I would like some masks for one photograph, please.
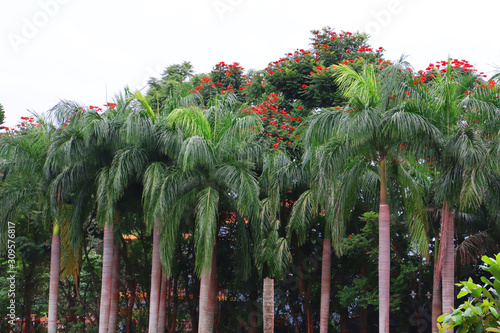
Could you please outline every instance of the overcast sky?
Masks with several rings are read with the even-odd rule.
[[[443,0],[439,1],[421,0],[227,0],[141,0],[34,0],[12,1],[1,0],[0,5],[0,102],[6,110],[6,126],[16,125],[20,117],[29,115],[29,109],[41,113],[49,109],[62,99],[74,100],[87,105],[102,105],[125,87],[142,89],[149,77],[159,75],[166,66],[189,60],[197,73],[208,72],[218,61],[238,62],[246,69],[260,69],[292,50],[309,47],[310,30],[329,26],[338,31],[365,31],[371,35],[370,44],[374,47],[384,46],[386,58],[393,60],[406,53],[416,70],[425,69],[428,63],[452,57],[467,60],[490,76],[500,64],[500,45],[498,37],[498,0],[481,0],[473,2]]]

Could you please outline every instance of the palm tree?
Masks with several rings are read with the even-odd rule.
[[[0,214],[0,235],[2,240],[6,241],[8,221],[12,221],[17,214],[32,210],[44,211],[45,221],[53,221],[49,291],[49,332],[55,333],[57,326],[57,309],[60,263],[60,231],[57,219],[47,207],[50,200],[47,194],[46,189],[52,176],[43,174],[43,168],[54,129],[50,123],[45,123],[42,118],[38,117],[39,125],[29,125],[17,133],[10,133],[0,138],[0,167],[3,177],[2,185],[0,189],[0,198],[2,202],[2,210]],[[27,316],[27,322],[31,322],[29,310]]]
[[[314,154],[319,157],[306,163],[310,170],[310,188],[301,194],[294,204],[290,218],[290,225],[289,234],[296,232],[299,247],[306,241],[307,230],[316,216],[327,211],[325,229],[323,235],[322,253],[320,315],[320,332],[324,333],[328,332],[329,319],[330,313],[329,313],[331,277],[331,263],[332,233],[335,223],[334,217],[338,215],[333,213],[337,207],[333,198],[333,190],[336,186],[332,184],[334,178],[332,173],[335,163],[323,163],[326,161],[321,158],[322,154]],[[341,253],[341,249],[337,246],[337,254]]]
[[[258,127],[258,120],[255,116],[238,117],[231,104],[236,100],[231,96],[227,96],[224,100],[218,101],[206,111],[196,108],[180,108],[173,111],[165,120],[171,131],[183,133],[183,139],[179,142],[170,142],[170,144],[180,143],[177,150],[172,146],[171,151],[177,152],[177,165],[167,171],[167,166],[158,164],[153,165],[147,170],[148,183],[154,184],[158,178],[154,174],[164,174],[161,184],[147,186],[146,194],[154,199],[147,201],[151,204],[144,209],[152,215],[170,221],[162,227],[162,236],[160,242],[161,255],[166,271],[170,271],[175,238],[184,212],[194,209],[195,226],[194,231],[196,254],[195,269],[201,278],[199,316],[199,332],[213,332],[213,319],[209,311],[213,295],[215,272],[215,254],[219,211],[225,205],[230,204],[237,213],[250,218],[257,215],[256,210],[259,205],[258,195],[259,190],[254,170],[258,151],[250,139],[255,135],[249,130],[252,126]]]
[[[418,149],[418,141],[430,138],[439,139],[439,132],[415,106],[416,100],[405,101],[408,89],[403,74],[409,72],[405,69],[406,63],[400,62],[378,71],[371,65],[366,65],[360,74],[348,65],[338,65],[335,76],[341,90],[349,100],[349,104],[338,110],[325,111],[313,117],[309,129],[307,139],[312,147],[319,146],[335,160],[336,174],[340,175],[342,182],[333,216],[344,222],[352,206],[345,205],[343,201],[349,202],[359,194],[352,188],[359,188],[358,180],[369,174],[375,175],[378,179],[379,187],[379,322],[380,332],[389,332],[390,237],[389,189],[387,179],[387,170],[395,172],[396,178],[404,192],[403,197],[413,208],[409,219],[412,236],[419,245],[422,252],[426,252],[427,241],[423,197],[424,193],[423,189],[424,177],[414,178],[418,174],[419,160],[410,152],[402,153],[401,147],[411,142]]]
[[[437,202],[442,204],[441,238],[439,242],[439,248],[435,256],[433,309],[432,322],[435,330],[438,314],[449,312],[450,308],[454,306],[455,239],[454,222],[457,209],[468,207],[477,207],[482,201],[487,189],[494,181],[491,150],[488,142],[491,137],[491,130],[496,126],[490,126],[498,121],[498,110],[493,103],[496,99],[487,88],[477,87],[477,77],[472,71],[461,69],[456,62],[449,59],[446,69],[434,71],[435,79],[428,85],[422,88],[415,87],[416,90],[426,89],[420,93],[425,96],[426,102],[422,106],[429,109],[434,121],[444,136],[444,140],[435,144],[436,158],[440,163],[434,163],[438,171],[434,185]],[[441,286],[442,299],[439,295]],[[481,126],[488,122],[488,126]]]
[[[143,200],[145,208],[144,218],[147,225],[153,228],[153,242],[149,326],[149,332],[164,331],[164,320],[160,320],[165,303],[164,297],[161,297],[162,280],[166,282],[166,275],[171,275],[170,266],[162,272],[162,266],[160,252],[160,239],[162,225],[160,215],[148,208],[154,206],[159,197],[159,186],[168,175],[168,166],[173,164],[181,142],[178,134],[167,129],[164,124],[168,115],[174,107],[188,104],[193,100],[183,90],[172,92],[168,99],[162,100],[163,106],[161,112],[154,113],[147,99],[138,91],[130,96],[141,104],[141,112],[131,114],[124,125],[122,133],[122,139],[128,147],[122,159],[117,155],[116,172],[122,184],[124,179],[135,179],[143,184]]]
[[[274,301],[274,279],[282,277],[287,267],[291,260],[291,257],[286,238],[279,236],[280,220],[268,221],[269,214],[264,213],[264,220],[261,235],[265,235],[258,242],[255,252],[255,263],[259,270],[259,274],[263,277],[263,333],[274,333],[274,314],[275,310]],[[270,207],[264,204],[263,210]]]
[[[110,106],[106,113],[101,115],[97,110],[89,110],[75,103],[63,101],[52,110],[53,117],[63,125],[55,137],[50,148],[45,166],[46,172],[52,172],[56,174],[51,184],[51,196],[55,207],[58,200],[73,202],[71,206],[70,241],[73,246],[79,246],[82,241],[83,222],[91,218],[92,212],[97,208],[97,219],[103,222],[104,229],[103,260],[103,273],[101,289],[101,300],[99,322],[99,329],[101,333],[108,332],[110,306],[111,302],[113,249],[114,237],[113,233],[114,223],[116,219],[116,205],[111,199],[108,184],[110,165],[117,150],[117,138],[120,124],[118,120],[127,112],[116,112],[126,110],[128,104],[123,99]]]
[[[260,274],[264,279],[264,301],[263,305],[264,321],[264,332],[274,331],[274,306],[273,302],[265,303],[274,298],[274,280],[282,277],[292,258],[289,247],[291,237],[286,237],[286,226],[290,225],[287,236],[291,235],[293,231],[297,232],[300,247],[304,242],[305,238],[303,230],[297,231],[295,227],[294,216],[295,204],[291,204],[294,196],[298,196],[305,187],[309,179],[309,175],[297,156],[293,156],[285,150],[272,149],[264,157],[264,163],[260,181],[261,193],[266,198],[262,200],[262,209],[259,221],[259,227],[255,234],[257,247],[254,253],[256,265]],[[312,325],[312,318],[308,317],[308,332]],[[308,308],[308,299],[304,298],[304,309]],[[311,313],[309,309],[304,311]],[[304,287],[301,292],[305,293]],[[299,223],[303,221],[300,217]]]

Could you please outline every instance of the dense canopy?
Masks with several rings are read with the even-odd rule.
[[[2,246],[1,276],[14,278],[1,280],[0,304],[4,310],[14,304],[0,324],[0,331],[48,332],[214,332],[437,332],[437,317],[458,306],[456,283],[471,277],[479,282],[481,256],[498,254],[500,206],[500,83],[498,75],[489,81],[466,60],[446,59],[417,71],[404,59],[384,59],[383,48],[371,48],[367,34],[335,31],[329,27],[312,31],[310,48],[293,50],[261,70],[245,71],[241,64],[218,62],[210,73],[194,73],[189,61],[167,67],[160,78],[151,78],[146,91],[125,90],[103,106],[85,105],[63,100],[46,113],[22,118],[16,128],[0,127],[0,237]],[[4,113],[0,104],[0,125]]]

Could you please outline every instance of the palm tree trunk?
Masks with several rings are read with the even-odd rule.
[[[379,333],[389,333],[389,318],[390,284],[390,219],[389,206],[387,198],[386,162],[385,161],[385,157],[381,157],[380,162],[380,195],[379,218],[379,302]]]
[[[198,333],[212,333],[214,324],[214,312],[215,300],[214,289],[216,289],[216,274],[214,270],[216,269],[215,265],[216,261],[216,251],[215,244],[212,253],[211,265],[210,269],[204,268],[201,276],[200,287],[199,314]]]
[[[454,247],[454,219],[453,212],[449,208],[448,204],[445,202],[445,207],[447,219],[447,231],[445,234],[446,238],[442,241],[446,243],[446,248],[444,254],[443,268],[442,275],[442,309],[443,313],[451,313],[454,306],[454,264],[455,260]]]
[[[436,243],[438,243],[437,257],[435,259],[433,279],[433,289],[432,312],[432,320],[433,332],[438,331],[437,324],[437,319],[442,313],[442,306],[441,283],[443,269],[448,243],[445,241],[448,237],[449,229],[448,225],[449,221],[448,216],[449,212],[447,208],[447,204],[446,201],[443,207],[441,227],[441,239],[439,242],[437,241],[438,235],[436,235]]]
[[[53,231],[52,241],[51,246],[51,262],[50,271],[49,294],[48,317],[48,333],[57,333],[57,317],[58,295],[59,284],[60,268],[60,243],[59,226],[57,222],[54,222]]]
[[[111,300],[109,319],[108,332],[112,333],[116,332],[116,328],[119,308],[119,302],[120,280],[120,244],[116,242],[113,257],[112,283],[110,302]]]
[[[440,277],[440,273],[436,273],[436,266],[435,264],[434,273],[433,290],[432,309],[432,313],[431,317],[432,323],[432,332],[438,332],[438,330],[437,323],[438,323],[437,319],[440,315],[442,311],[441,310],[442,305],[441,302],[441,287],[440,283],[441,281]]]
[[[263,281],[263,323],[264,333],[274,333],[274,280],[266,276]]]
[[[200,285],[199,308],[198,333],[207,333],[212,332],[212,321],[208,317],[209,308],[210,304],[209,298],[210,290],[210,283],[211,269],[204,268],[201,276]]]
[[[113,246],[114,242],[113,229],[113,225],[110,226],[106,221],[104,229],[103,260],[101,294],[100,306],[99,327],[99,333],[108,333],[109,321],[110,301],[112,282],[112,278]]]
[[[162,271],[161,278],[161,282],[160,289],[158,318],[157,331],[159,333],[164,333],[165,329],[166,315],[166,305],[167,285],[167,281],[166,274]]]
[[[331,239],[325,238],[323,241],[322,268],[321,282],[321,286],[320,325],[320,333],[328,333],[329,315],[330,294],[331,278]]]
[[[217,268],[216,253],[216,249],[214,245],[211,268],[210,287],[210,291],[209,300],[210,304],[209,309],[209,317],[212,321],[215,327],[219,323],[216,319],[217,309]]]
[[[161,263],[159,253],[159,243],[160,239],[159,224],[159,220],[157,219],[154,226],[153,231],[153,247],[152,260],[151,283],[150,301],[149,324],[149,333],[157,333],[158,321],[159,299],[160,290],[161,268]]]

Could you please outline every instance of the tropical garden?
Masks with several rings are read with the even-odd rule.
[[[498,324],[499,257],[500,207],[500,74],[487,78],[467,61],[452,58],[430,63],[426,69],[415,69],[404,59],[385,59],[383,49],[370,46],[367,34],[335,31],[328,27],[313,31],[309,48],[293,50],[263,69],[246,70],[238,63],[219,62],[209,73],[195,73],[190,61],[169,66],[141,92],[127,88],[101,107],[63,100],[46,113],[23,117],[15,128],[0,127],[0,235],[2,247],[0,274],[1,332],[297,332],[451,332],[454,325],[464,332],[494,331]],[[484,269],[494,278],[482,277]],[[13,299],[12,317],[7,310]],[[0,104],[0,122],[4,121]]]

